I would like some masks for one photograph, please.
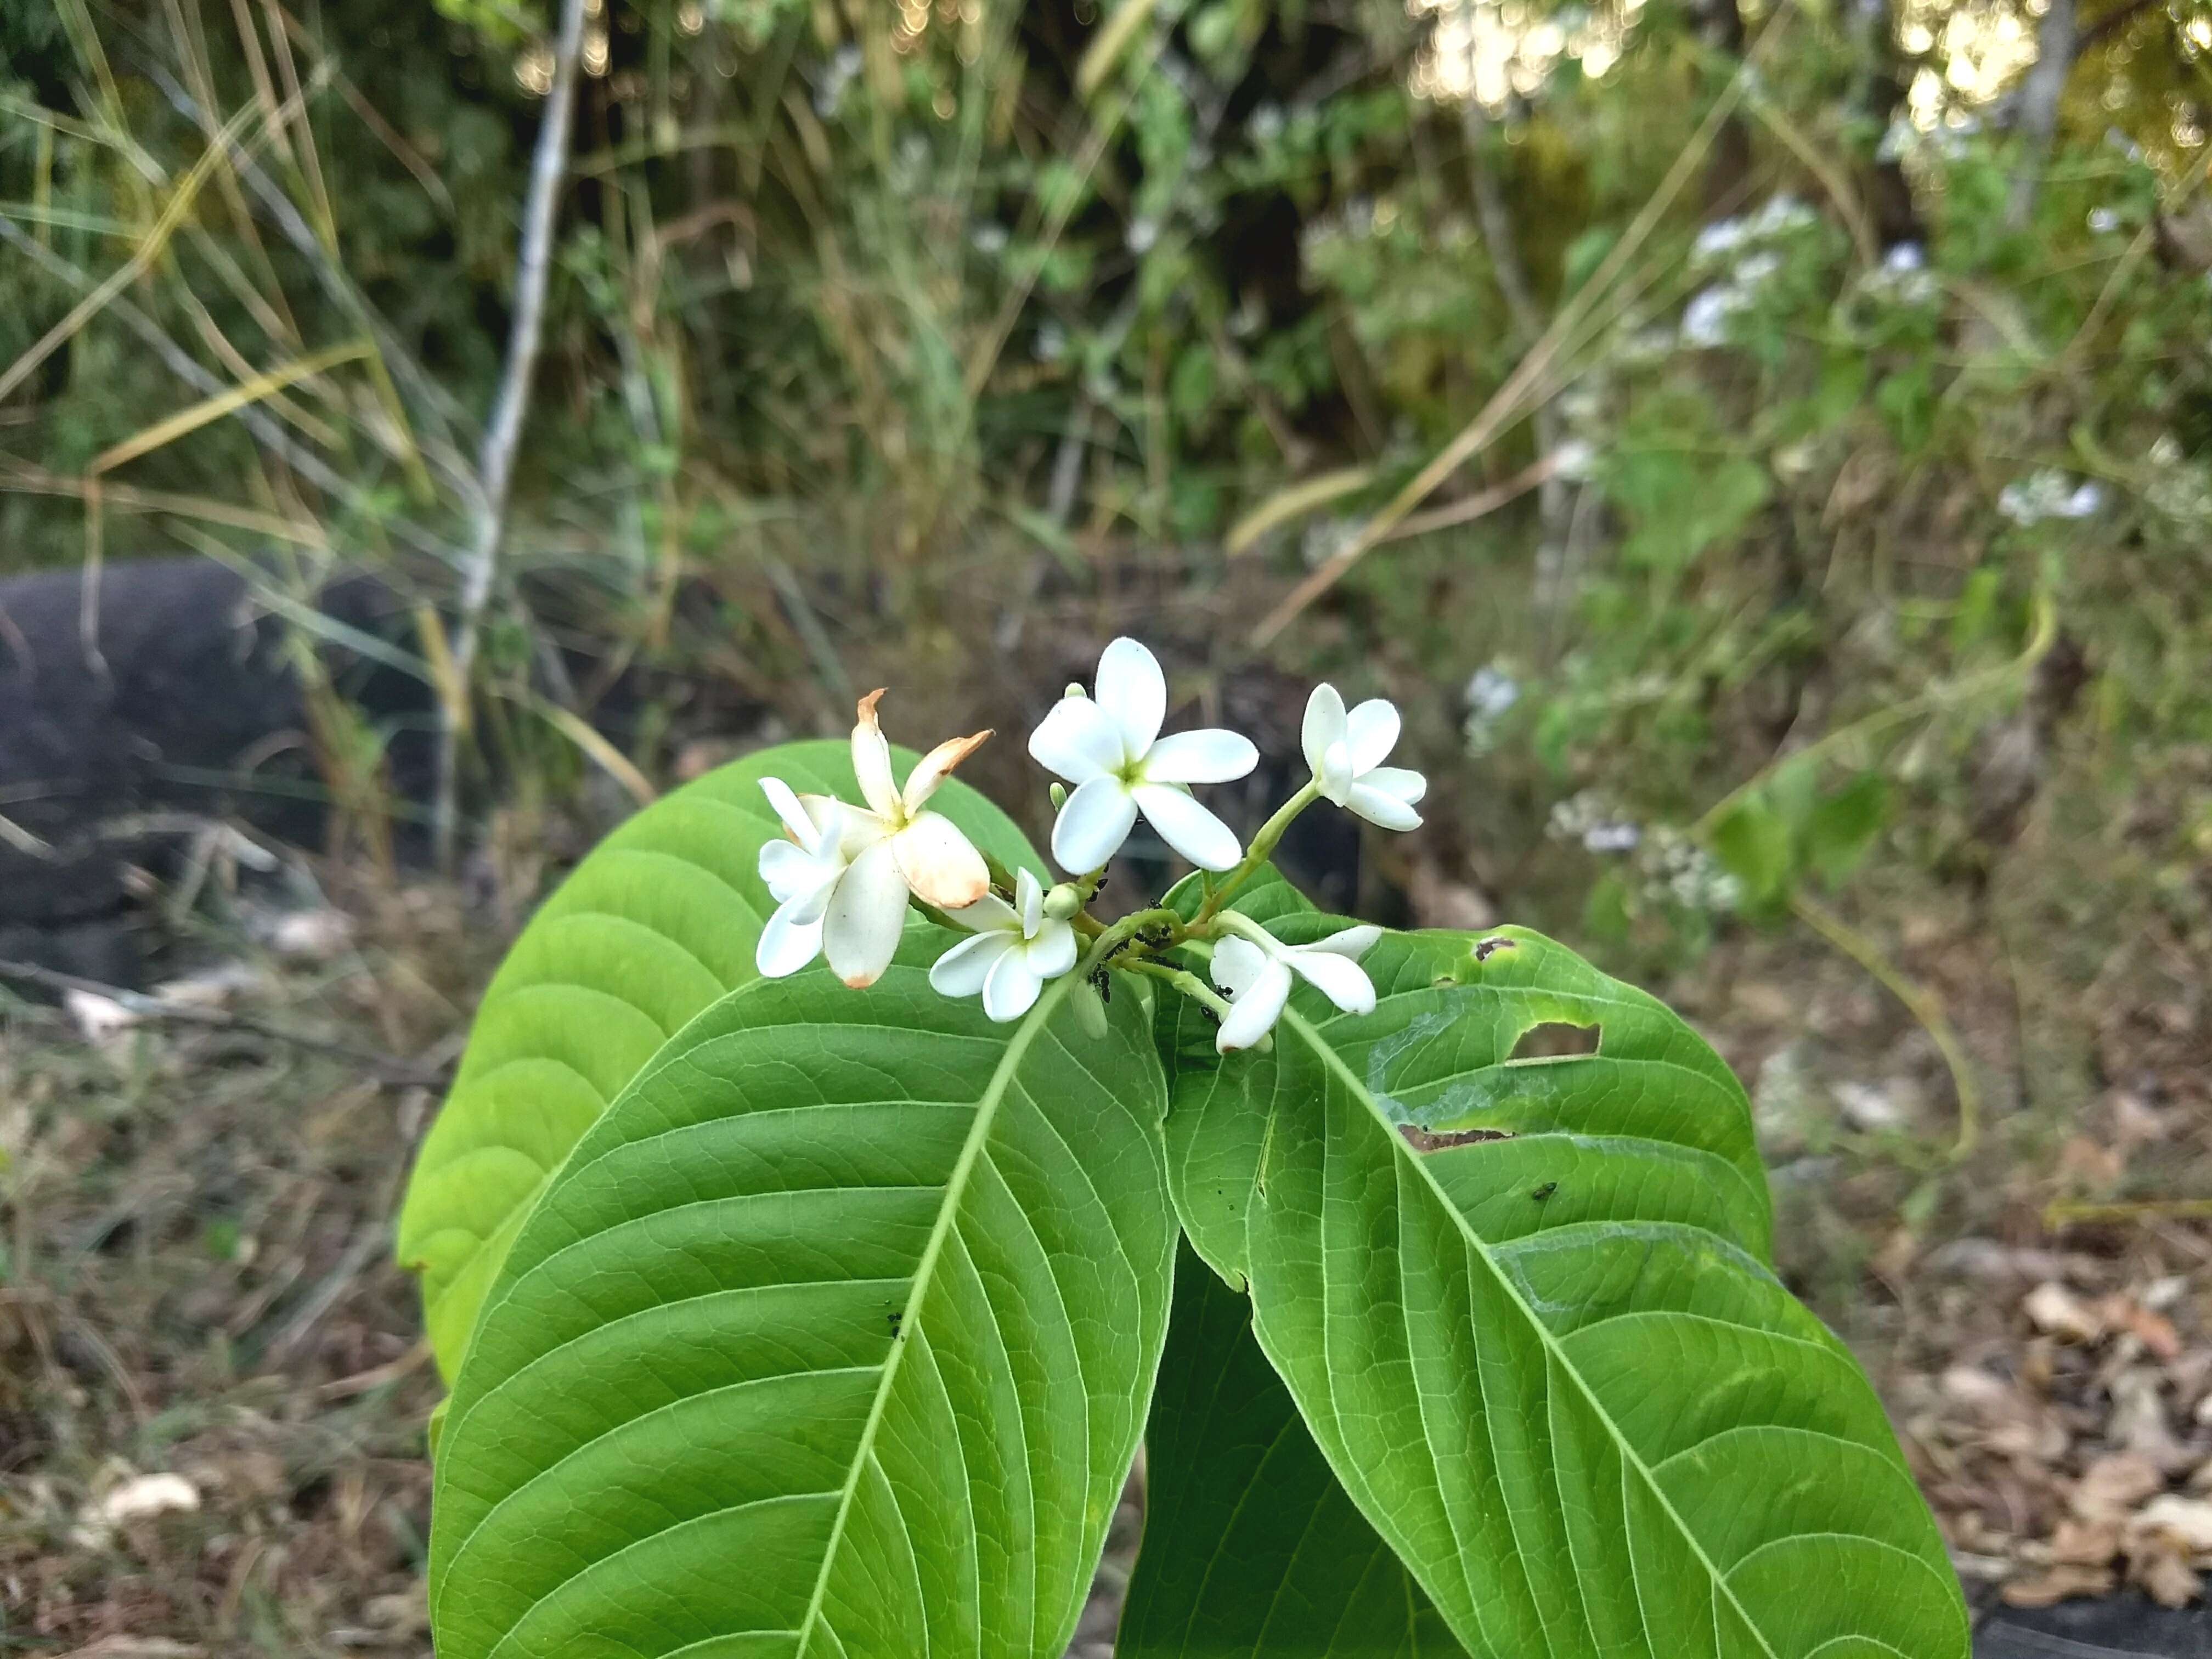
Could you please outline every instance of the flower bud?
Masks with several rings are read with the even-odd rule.
[[[1064,882],[1054,886],[1047,892],[1042,902],[1042,914],[1046,918],[1059,921],[1068,921],[1082,908],[1083,896],[1081,890],[1075,884]]]
[[[1066,686],[1063,694],[1063,699],[1080,698],[1086,695],[1084,688],[1079,682],[1070,681]]]
[[[1070,994],[1070,1000],[1079,1022],[1086,1035],[1094,1041],[1105,1039],[1109,1030],[1106,1009],[1095,989],[1087,981],[1074,986]]]
[[[1065,805],[1068,793],[1064,784],[1054,781],[1048,787],[1048,797],[1054,809],[1057,811]]]

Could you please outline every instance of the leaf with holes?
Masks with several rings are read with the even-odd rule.
[[[758,783],[778,775],[799,789],[858,797],[847,744],[824,741],[780,745],[721,768],[636,814],[584,860],[523,932],[484,996],[453,1087],[417,1159],[398,1226],[398,1258],[422,1276],[426,1324],[441,1374],[454,1377],[483,1294],[532,1202],[578,1138],[666,1041],[706,1006],[756,976],[753,950],[771,903],[757,872],[760,846],[781,832]],[[952,781],[932,801],[1006,867],[1044,868],[1010,821],[978,793]]]
[[[1871,1389],[1844,1346],[1786,1292],[1768,1266],[1771,1209],[1741,1091],[1722,1060],[1666,1008],[1534,933],[1508,928],[1480,939],[1445,933],[1387,936],[1364,959],[1380,996],[1371,1014],[1344,1015],[1302,991],[1275,1030],[1272,1052],[1211,1061],[1194,1043],[1171,1041],[1172,1180],[1188,1231],[1218,1270],[1249,1282],[1256,1336],[1343,1486],[1474,1653],[1846,1659],[1955,1659],[1967,1652],[1966,1615],[1941,1541]],[[1598,1030],[1595,1053],[1514,1060],[1516,1041],[1540,1024]],[[1340,922],[1293,913],[1270,924],[1293,942],[1322,936]]]
[[[1175,1232],[1159,1130],[1165,1090],[1138,996],[1115,998],[1106,1036],[1092,1038],[1067,1004],[1076,977],[1056,979],[1021,1022],[1001,1026],[929,989],[926,969],[948,936],[916,927],[881,982],[854,995],[818,965],[789,980],[748,984],[689,1024],[585,1134],[521,1226],[485,1307],[453,1398],[438,1466],[429,1564],[433,1626],[441,1659],[518,1655],[902,1659],[938,1652],[1009,1659],[1060,1655],[1074,1628],[1139,1431],[1167,1322]]]
[[[1218,1659],[1225,1655],[1297,1655],[1299,1659],[1467,1659],[1402,1564],[1351,1503],[1304,1428],[1286,1391],[1251,1338],[1249,1304],[1188,1254],[1178,1262],[1173,1316],[1146,1433],[1146,1530],[1115,1648],[1117,1659]]]

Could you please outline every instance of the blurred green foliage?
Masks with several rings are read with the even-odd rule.
[[[1688,183],[1542,379],[1540,414],[1510,422],[1431,505],[1468,497],[1550,454],[1552,482],[1492,514],[1374,550],[1279,647],[1344,674],[1440,684],[1428,724],[1464,721],[1469,779],[1451,806],[1485,878],[1570,894],[1588,927],[1668,953],[1882,860],[1973,883],[2054,800],[2104,801],[2105,897],[2057,891],[2048,915],[2163,914],[2202,930],[2212,791],[2212,200],[2203,187],[2212,103],[2212,4],[2126,0],[2087,10],[2047,158],[2022,139],[2017,73],[1984,86],[1990,53],[2039,25],[2027,8],[1453,0],[596,0],[514,561],[584,582],[595,602],[563,618],[617,656],[667,652],[678,578],[702,574],[726,599],[713,624],[769,660],[794,647],[732,570],[870,571],[901,619],[988,550],[1089,576],[1120,548],[1173,544],[1197,586],[1231,580],[1224,533],[1297,482],[1356,465],[1370,481],[1269,531],[1255,556],[1285,581],[1335,550],[1486,406],[1681,161]],[[379,362],[313,378],[264,407],[348,487],[335,491],[225,420],[117,468],[111,483],[319,526],[306,568],[366,557],[443,593],[466,521],[473,428],[500,364],[517,207],[549,65],[540,3],[134,0],[0,14],[0,211],[13,228],[0,361],[15,360],[145,241],[215,122],[244,112],[252,165],[217,169],[171,240],[118,296],[224,385],[384,323]],[[79,558],[87,514],[67,489],[105,450],[195,398],[114,305],[76,331],[0,404],[0,561]],[[169,546],[190,517],[134,515],[124,501],[100,522],[109,552]],[[536,621],[516,601],[489,647],[495,672],[529,678]],[[201,518],[192,533],[251,551],[252,529]]]

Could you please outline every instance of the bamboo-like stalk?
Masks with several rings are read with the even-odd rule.
[[[462,574],[453,647],[456,690],[441,713],[433,836],[439,867],[451,870],[457,842],[459,752],[468,731],[470,684],[482,625],[498,575],[514,465],[527,410],[532,374],[542,337],[544,302],[551,266],[554,219],[566,167],[586,10],[586,0],[562,0],[553,78],[534,153],[517,263],[514,307],[505,367],[481,450],[476,537]]]

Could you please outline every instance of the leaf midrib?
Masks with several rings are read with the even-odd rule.
[[[1780,1659],[1775,1649],[1672,1502],[1637,1449],[1622,1435],[1612,1414],[1561,1345],[1493,1256],[1488,1241],[1471,1227],[1464,1213],[1439,1187],[1419,1158],[1396,1133],[1368,1090],[1315,1026],[1293,1009],[1285,1008],[1280,1023],[1292,1030],[1366,1108],[1373,1120],[1385,1129],[1392,1156],[1414,1170],[1420,1182],[1449,1214],[1455,1227],[1532,1329],[1548,1357],[1570,1377],[1610,1435],[1625,1464],[1636,1469],[1653,1497],[1707,1571],[1717,1593],[1725,1596],[1769,1659]]]
[[[975,1119],[946,1182],[945,1199],[915,1269],[909,1295],[853,1455],[808,1606],[799,1626],[794,1659],[804,1659],[817,1627],[863,1471],[871,1458],[906,1352],[919,1338],[934,1273],[963,1201],[965,1188],[982,1156],[999,1109],[1029,1048],[1077,976],[1070,974],[1051,982],[1012,1036],[978,1103]]]

